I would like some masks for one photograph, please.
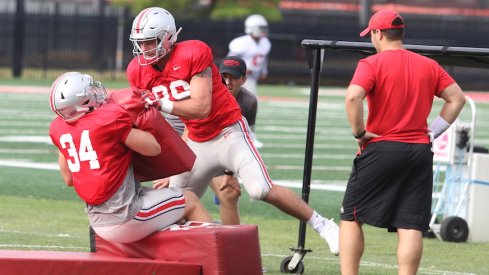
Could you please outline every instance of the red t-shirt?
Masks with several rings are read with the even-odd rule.
[[[120,106],[113,104],[105,104],[93,112],[89,113],[72,123],[67,123],[58,116],[50,125],[49,133],[53,143],[57,146],[66,159],[73,176],[73,185],[78,195],[88,204],[96,205],[104,202],[113,196],[123,182],[132,160],[132,151],[124,145],[126,139],[132,127],[132,121],[127,112]]]
[[[226,127],[238,121],[241,117],[241,112],[238,104],[223,82],[217,67],[213,62],[213,57],[211,49],[202,41],[194,40],[190,40],[175,44],[168,60],[162,71],[155,70],[151,65],[141,66],[136,58],[131,61],[127,68],[126,74],[130,85],[136,88],[150,90],[159,98],[167,98],[172,101],[185,100],[190,96],[190,81],[193,76],[203,71],[210,66],[212,70],[212,78],[213,84],[211,112],[207,118],[189,120],[181,118],[188,129],[190,138],[195,141],[201,142],[210,140],[216,136]]]
[[[427,119],[431,111],[434,96],[439,96],[442,91],[456,81],[434,60],[406,50],[389,50],[368,57],[359,61],[356,71],[350,83],[361,86],[367,93],[366,97],[368,102],[368,117],[366,127],[368,131],[382,136],[371,140],[372,143],[385,140],[412,143],[430,143],[427,134]]]

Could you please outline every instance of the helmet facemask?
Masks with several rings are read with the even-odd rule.
[[[140,65],[152,65],[167,55],[171,50],[174,44],[177,40],[177,36],[181,29],[176,30],[175,21],[173,17],[169,12],[162,8],[152,7],[144,10],[139,13],[134,20],[133,23],[130,36],[130,40],[133,44],[133,53]]]
[[[267,37],[269,32],[268,25],[268,23],[265,18],[261,15],[257,14],[253,14],[253,15],[248,16],[244,23],[245,27],[245,33],[257,38]]]
[[[155,63],[168,54],[171,50],[174,44],[177,39],[177,36],[181,29],[181,27],[176,33],[172,35],[169,31],[163,31],[159,33],[156,37],[142,38],[137,39],[131,38],[130,39],[133,44],[133,51],[134,57],[136,57],[140,65],[151,65]],[[153,43],[153,47],[147,47],[144,50],[142,46],[143,43],[148,44]]]
[[[258,38],[267,37],[269,32],[269,30],[268,26],[255,26],[251,28],[250,34],[254,37]]]
[[[73,73],[67,73],[58,78],[52,86],[50,98],[51,102],[51,109],[59,116],[67,122],[73,122],[75,121],[87,113],[91,112],[101,105],[105,101],[107,94],[105,88],[99,81],[95,81],[88,75]]]

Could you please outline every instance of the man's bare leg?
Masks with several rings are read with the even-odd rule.
[[[193,221],[212,222],[212,218],[199,199],[193,192],[189,191],[183,190],[183,192],[185,199],[185,208],[184,217],[186,220]]]
[[[341,273],[345,275],[356,275],[359,273],[359,269],[360,261],[364,251],[364,237],[362,227],[362,225],[357,222],[353,221],[340,221],[340,253]]]
[[[265,201],[275,206],[282,211],[302,221],[307,222],[312,215],[314,210],[304,201],[295,193],[291,190],[282,186],[277,185],[273,185],[270,191],[263,201]]]
[[[218,198],[220,203],[220,209],[221,223],[225,225],[236,225],[240,224],[239,209],[238,201],[240,194],[235,188],[227,187],[221,190],[222,185],[224,180],[234,181],[233,186],[239,186],[239,182],[238,182],[236,177],[224,176],[214,177],[211,181],[210,186]]]
[[[420,263],[422,255],[423,249],[423,242],[422,235],[421,231],[417,230],[409,229],[398,229],[398,246],[397,250],[398,266],[399,269],[398,274],[401,275],[413,275],[417,273]]]

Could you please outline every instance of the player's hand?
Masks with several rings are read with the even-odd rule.
[[[376,134],[371,132],[366,131],[365,135],[361,138],[356,140],[360,148],[364,147],[362,146],[369,142],[372,138],[378,137],[380,136]]]
[[[170,178],[168,177],[166,178],[155,180],[153,182],[153,189],[159,189],[166,188],[168,187],[170,182]]]
[[[151,92],[146,90],[141,93],[141,97],[145,104],[145,108],[147,109],[153,106],[159,110],[160,110],[160,100],[156,99],[155,95]]]
[[[237,178],[238,177],[226,175],[223,178],[223,180],[219,187],[219,191],[222,191],[226,189],[227,188],[229,188],[233,190],[238,193],[239,197],[241,194],[241,187]]]

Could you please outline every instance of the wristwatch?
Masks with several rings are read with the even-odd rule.
[[[354,133],[353,135],[355,139],[360,139],[364,137],[366,133],[366,132],[365,128],[363,131],[356,135]]]

